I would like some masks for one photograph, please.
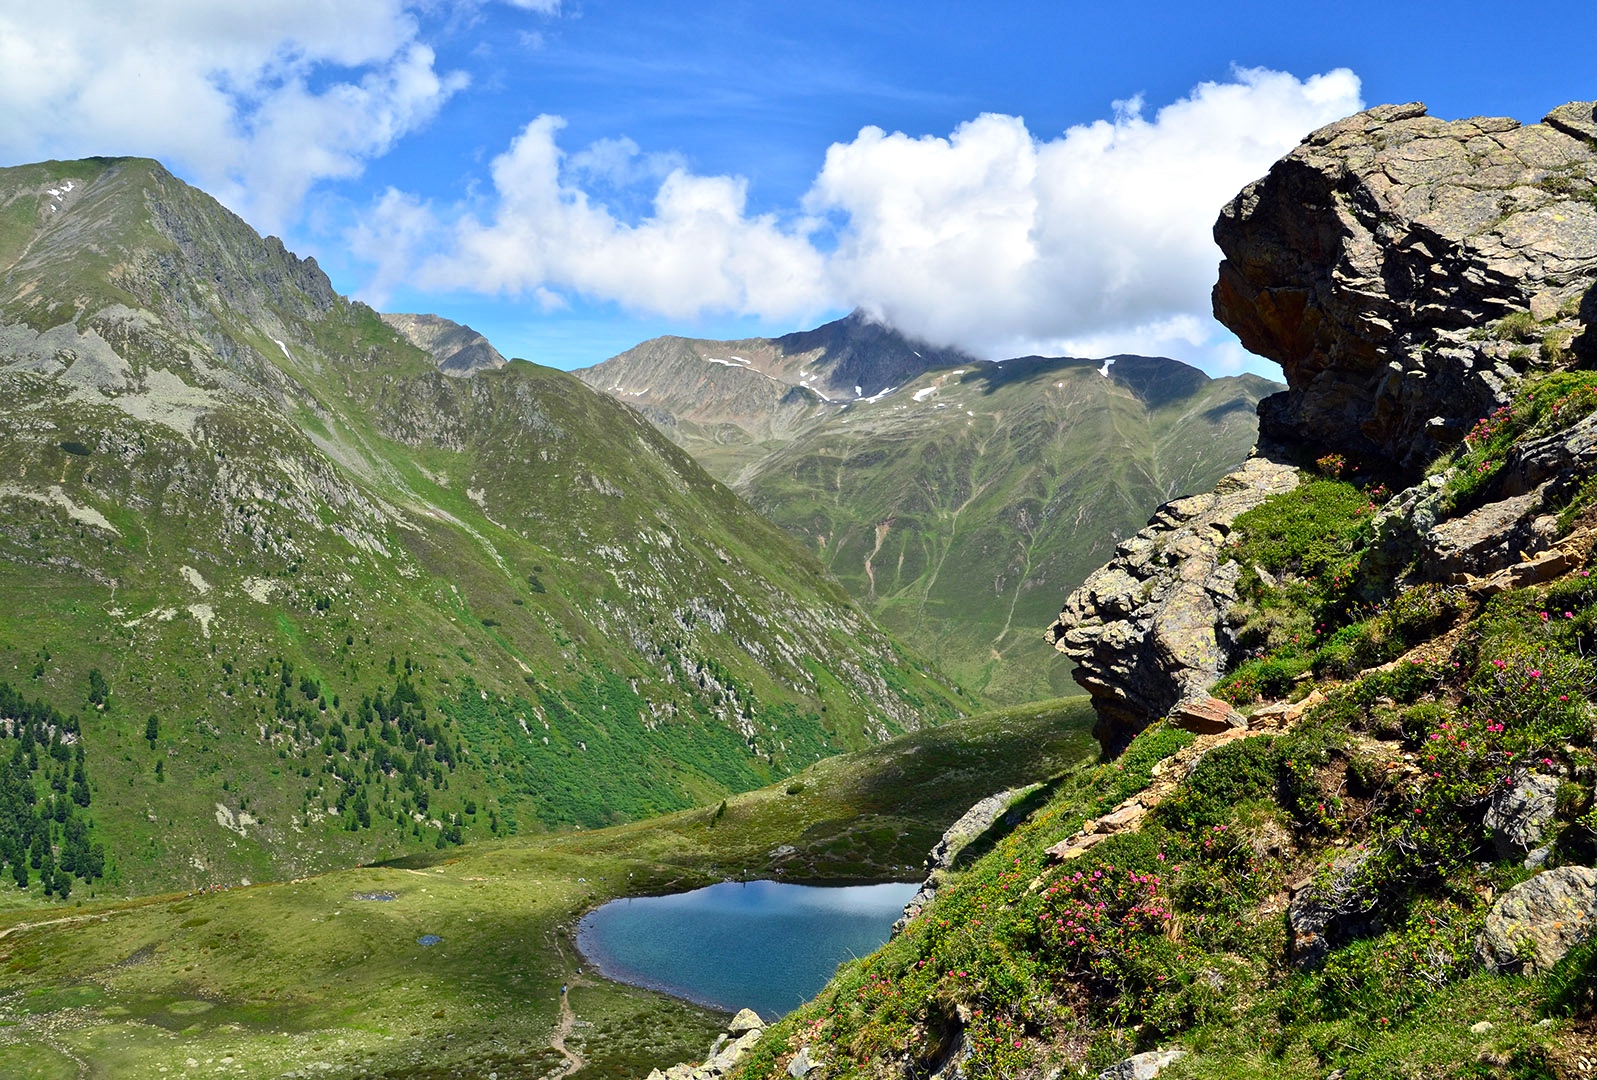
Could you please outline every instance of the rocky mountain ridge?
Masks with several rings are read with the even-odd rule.
[[[440,370],[447,374],[467,377],[479,371],[502,367],[508,362],[483,335],[469,327],[435,315],[426,314],[382,313],[382,320],[405,336],[407,340],[431,354]]]
[[[671,439],[816,553],[856,600],[897,635],[990,701],[1018,702],[1070,691],[1064,671],[1051,667],[1036,631],[1050,622],[1058,594],[1078,582],[1140,524],[1147,509],[1176,495],[1203,489],[1243,458],[1256,436],[1253,406],[1278,385],[1252,376],[1215,379],[1169,358],[1121,356],[1098,360],[1025,356],[991,363],[934,350],[856,315],[809,332],[760,341],[714,342],[664,337],[579,374],[590,384],[639,409]],[[861,380],[838,397],[815,381],[826,370],[832,379]]]
[[[79,717],[87,822],[116,890],[281,876],[521,829],[604,824],[751,787],[827,753],[957,712],[957,694],[878,630],[805,551],[739,501],[640,418],[562,372],[496,359],[469,329],[431,317],[399,320],[426,352],[368,308],[337,295],[313,260],[301,260],[150,160],[94,159],[0,169],[0,598],[10,614],[0,629],[0,680],[41,716]],[[70,821],[40,818],[48,770],[35,770],[20,817],[24,855],[0,843],[0,858],[19,866],[42,829],[57,847]]]

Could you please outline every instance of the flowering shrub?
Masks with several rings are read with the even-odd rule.
[[[964,1075],[975,1077],[990,1077],[1001,1080],[1020,1075],[1031,1065],[1034,1057],[1032,1046],[1025,1038],[1025,1025],[997,1010],[977,1007],[973,1012],[972,1020],[965,1033],[972,1051],[972,1060],[966,1063]]]
[[[1483,913],[1464,910],[1447,901],[1427,900],[1414,904],[1402,926],[1332,953],[1326,965],[1303,989],[1310,990],[1293,1003],[1306,1014],[1291,1018],[1325,1020],[1360,1014],[1388,1023],[1399,1022],[1435,991],[1468,973],[1474,937],[1483,921]]]
[[[1154,998],[1184,965],[1185,954],[1165,933],[1174,914],[1168,893],[1169,863],[1163,852],[1156,852],[1148,835],[1137,834],[1117,837],[1099,847],[1107,850],[1103,859],[1085,857],[1044,888],[1035,924],[1048,967],[1058,974],[1084,978],[1097,990],[1097,1001],[1116,1022],[1131,1022],[1142,1017]]]
[[[1589,372],[1557,372],[1527,385],[1513,404],[1500,407],[1476,422],[1453,459],[1455,472],[1447,487],[1447,501],[1450,509],[1458,510],[1471,505],[1500,470],[1512,445],[1527,435],[1549,433],[1567,428],[1597,410],[1597,376]]]

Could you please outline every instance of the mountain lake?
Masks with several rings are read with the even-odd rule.
[[[749,1007],[769,1022],[789,1012],[820,991],[842,961],[869,954],[887,940],[891,927],[919,886],[903,883],[822,888],[761,880],[743,883],[726,882],[686,893],[615,900],[596,909],[579,921],[577,945],[586,960],[609,979],[660,991],[730,1013]]]

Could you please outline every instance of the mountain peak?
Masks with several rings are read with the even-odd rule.
[[[470,327],[433,314],[384,313],[380,316],[386,324],[403,334],[410,342],[432,355],[440,370],[446,374],[459,377],[469,377],[479,371],[502,367],[508,362],[484,335]]]
[[[841,398],[871,396],[929,370],[979,362],[961,349],[935,346],[905,334],[859,307],[847,316],[810,330],[780,336],[772,342],[785,356],[805,359],[805,369],[814,376],[810,382]]]

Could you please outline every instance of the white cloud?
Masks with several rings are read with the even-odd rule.
[[[1361,108],[1358,77],[1343,69],[1301,80],[1288,74],[1247,68],[1225,83],[1205,83],[1148,119],[1140,99],[1114,103],[1114,116],[1040,140],[1019,117],[984,113],[943,138],[864,129],[852,142],[833,145],[801,206],[789,218],[748,214],[742,178],[692,175],[676,158],[650,157],[629,139],[606,140],[567,156],[555,142],[563,120],[547,115],[531,123],[492,165],[493,195],[482,204],[441,211],[396,192],[387,194],[355,237],[355,246],[378,266],[371,291],[379,297],[397,283],[539,297],[566,292],[676,318],[711,312],[787,319],[858,305],[911,334],[996,357],[1043,351],[1083,355],[1166,351],[1233,370],[1238,360],[1208,311],[1218,254],[1209,232],[1221,205],[1314,128]],[[649,209],[633,223],[596,192],[641,182],[656,186]]]
[[[1205,83],[1147,120],[1140,99],[1116,104],[1115,118],[1071,128],[1058,138],[1040,142],[1017,117],[986,114],[959,127],[949,138],[913,138],[868,127],[851,143],[834,145],[807,199],[811,210],[843,214],[847,222],[829,266],[836,293],[865,305],[899,327],[990,353],[1006,354],[1024,342],[1079,342],[1131,336],[1196,344],[1207,336],[1208,296],[1218,256],[1209,232],[1221,205],[1311,130],[1360,108],[1358,78],[1344,69],[1302,81],[1283,73],[1244,69],[1229,83]]]
[[[530,294],[539,289],[565,290],[672,317],[689,317],[707,310],[765,313],[773,317],[796,316],[825,308],[824,260],[803,235],[784,229],[772,216],[746,214],[746,184],[741,178],[696,176],[679,167],[669,170],[654,195],[650,215],[634,225],[623,221],[563,175],[564,156],[554,140],[564,121],[547,115],[530,123],[491,167],[496,202],[485,220],[469,213],[431,241],[445,250],[422,261],[411,282],[422,287],[467,288],[486,293]],[[357,235],[357,250],[388,253],[378,278],[396,282],[405,272],[394,261],[424,246],[423,208],[413,200],[392,192],[377,207],[379,217],[396,221],[400,242],[391,244],[379,224]],[[615,157],[636,151],[630,144],[615,140],[596,153],[612,174],[621,168]]]
[[[62,0],[45,8],[27,0],[0,0],[0,155],[12,160],[124,153],[162,157],[265,228],[279,228],[296,214],[307,189],[321,179],[353,177],[403,135],[429,122],[443,101],[466,84],[463,76],[440,74],[403,0],[236,0]]]

